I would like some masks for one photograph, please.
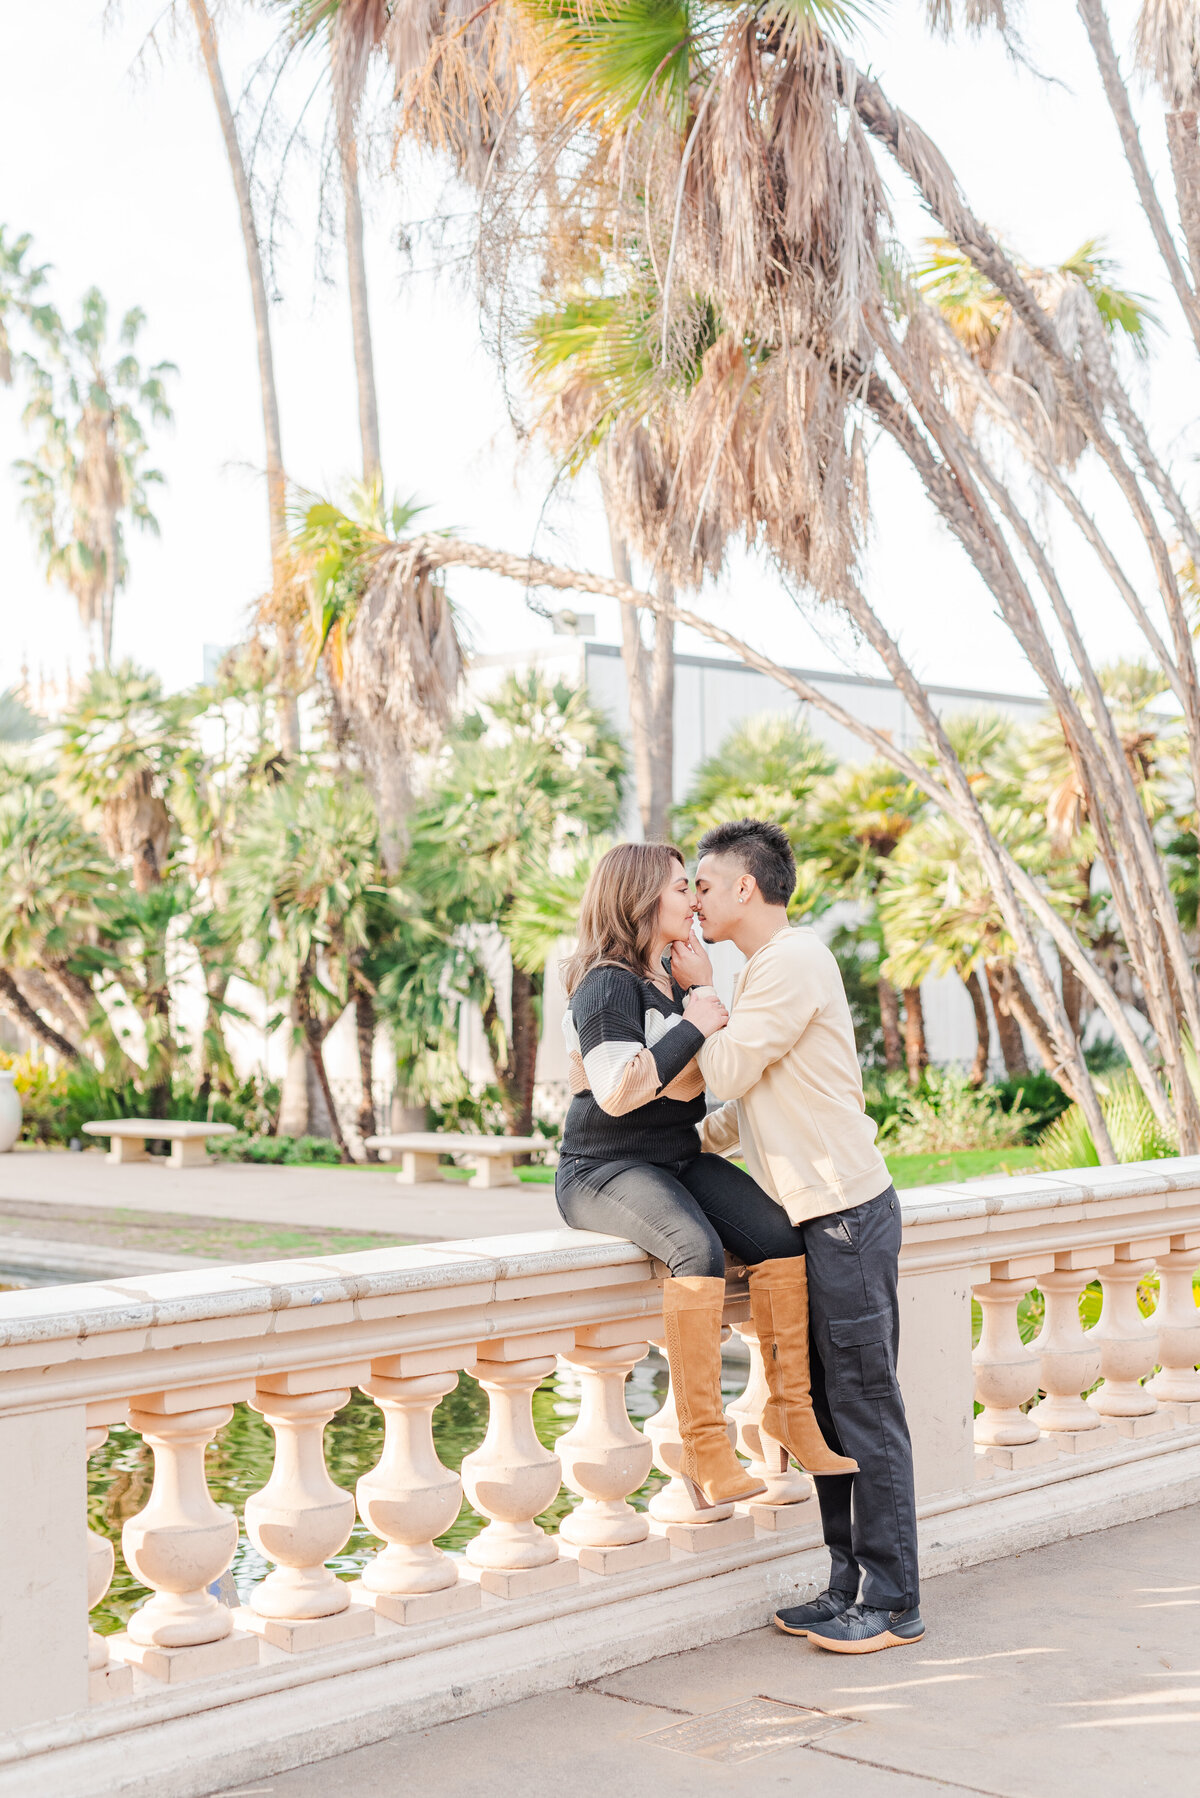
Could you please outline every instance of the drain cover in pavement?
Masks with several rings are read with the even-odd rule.
[[[809,1743],[855,1721],[764,1698],[755,1698],[707,1715],[697,1716],[640,1737],[641,1742],[726,1764],[737,1763]]]

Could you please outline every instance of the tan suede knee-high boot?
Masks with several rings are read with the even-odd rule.
[[[805,1256],[767,1260],[747,1270],[753,1318],[761,1346],[770,1395],[761,1420],[764,1433],[783,1445],[805,1471],[814,1474],[846,1474],[856,1472],[859,1466],[853,1459],[834,1453],[825,1442],[812,1408],[809,1351],[809,1308]]]
[[[761,1495],[767,1488],[749,1474],[734,1452],[723,1411],[720,1383],[720,1349],[725,1283],[721,1277],[679,1276],[668,1279],[663,1286],[663,1307],[667,1353],[683,1448],[681,1474],[691,1489],[693,1501],[700,1509]]]

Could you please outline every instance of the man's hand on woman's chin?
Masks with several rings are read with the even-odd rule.
[[[697,986],[711,986],[713,982],[713,972],[710,958],[693,936],[687,939],[674,941],[671,946],[671,969],[674,980],[681,989],[687,991]]]

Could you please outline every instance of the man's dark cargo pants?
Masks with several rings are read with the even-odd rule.
[[[830,1588],[859,1596],[864,1605],[896,1612],[919,1604],[916,1512],[911,1444],[896,1373],[899,1336],[898,1277],[901,1219],[896,1191],[890,1186],[879,1198],[804,1223],[810,1308],[812,1394],[816,1417],[830,1446],[858,1461],[858,1473],[815,1478],[825,1540],[831,1552]]]

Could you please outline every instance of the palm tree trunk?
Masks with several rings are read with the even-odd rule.
[[[929,1059],[925,1035],[921,989],[919,985],[903,989],[905,1056],[909,1085],[916,1087],[920,1082],[922,1071],[928,1064]]]
[[[878,980],[878,992],[886,1072],[898,1072],[904,1065],[904,1052],[901,1032],[899,995],[893,985],[881,974]]]
[[[621,651],[627,687],[635,792],[643,839],[652,840],[655,792],[653,747],[654,712],[645,645],[641,631],[637,606],[623,601],[620,607],[622,637]],[[627,586],[632,585],[632,572],[628,548],[618,529],[606,492],[605,507],[608,524],[611,557],[615,578]]]
[[[1081,1028],[1083,989],[1077,974],[1067,958],[1059,951],[1059,957],[1062,997],[1065,1010],[1076,1038],[1081,1037]]]
[[[277,591],[282,592],[287,546],[286,515],[286,479],[284,471],[268,303],[261,251],[249,186],[233,114],[220,65],[216,33],[205,0],[188,0],[216,108],[237,198],[253,304],[264,429],[270,540],[273,580]],[[300,753],[299,710],[295,687],[295,646],[290,624],[278,625],[279,675],[278,720],[281,752],[289,759]]]
[[[294,995],[289,1006],[289,1050],[276,1129],[278,1134],[295,1138],[309,1134],[308,1076],[308,1055],[299,999]]]
[[[508,1066],[503,1084],[506,1117],[511,1134],[528,1135],[532,1131],[536,1060],[540,1032],[542,975],[528,973],[514,966],[512,975],[511,1002],[512,1023]],[[523,1155],[515,1159],[526,1163],[529,1156]]]
[[[344,200],[346,249],[364,479],[369,485],[382,479],[377,396],[367,292],[363,220],[359,185],[357,148],[352,120],[338,126],[339,149]]]
[[[1200,349],[1200,304],[1186,274],[1169,225],[1157,195],[1142,146],[1127,89],[1122,78],[1102,0],[1077,0],[1077,8],[1092,46],[1111,111],[1116,123],[1141,204],[1198,349]],[[1168,114],[1168,143],[1177,186],[1180,178],[1171,126],[1172,114]],[[1197,259],[1186,215],[1184,221],[1194,279],[1197,274]],[[1179,195],[1182,215],[1184,195]]]
[[[1004,981],[1005,968],[1002,963],[990,962],[985,965],[985,975],[1006,1074],[1010,1077],[1024,1075],[1029,1072],[1019,1023],[1009,1010]]]
[[[1197,128],[1198,118],[1196,110],[1166,111],[1167,139],[1180,216],[1187,244],[1193,282],[1200,282],[1200,139]]]
[[[373,1095],[373,1069],[376,1016],[374,997],[366,988],[360,987],[355,994],[356,1033],[361,1085],[361,1096],[357,1119],[358,1130],[363,1140],[365,1153],[369,1161],[378,1162],[378,1151],[365,1147],[367,1138],[375,1134],[377,1127]]]
[[[349,1162],[352,1158],[341,1126],[323,1058],[323,1040],[326,1033],[312,1009],[309,981],[312,977],[311,969],[306,967],[301,973],[293,1000],[294,1010],[307,1052],[307,1065],[311,1069],[328,1114],[331,1134],[338,1145],[342,1161]],[[280,1134],[303,1134],[304,1132],[284,1132]]]
[[[1015,965],[1009,964],[1004,967],[1002,999],[1014,1019],[1018,1021],[1032,1039],[1045,1069],[1064,1089],[1072,1099],[1078,1101],[1071,1070],[1064,1067],[1062,1058]]]
[[[675,676],[674,655],[674,623],[660,613],[655,619],[655,633],[651,659],[650,794],[648,840],[667,841],[670,835],[670,816],[673,799],[674,748],[673,725]],[[657,582],[658,594],[667,605],[674,601],[673,587],[668,577],[660,573]]]
[[[80,1050],[43,1019],[25,998],[8,970],[0,968],[0,1009],[25,1031],[32,1035],[68,1062],[79,1062]]]
[[[973,1088],[983,1087],[987,1077],[990,1055],[990,1026],[986,998],[976,969],[971,969],[964,977],[964,983],[972,1002],[977,1036],[976,1052],[968,1079]]]

